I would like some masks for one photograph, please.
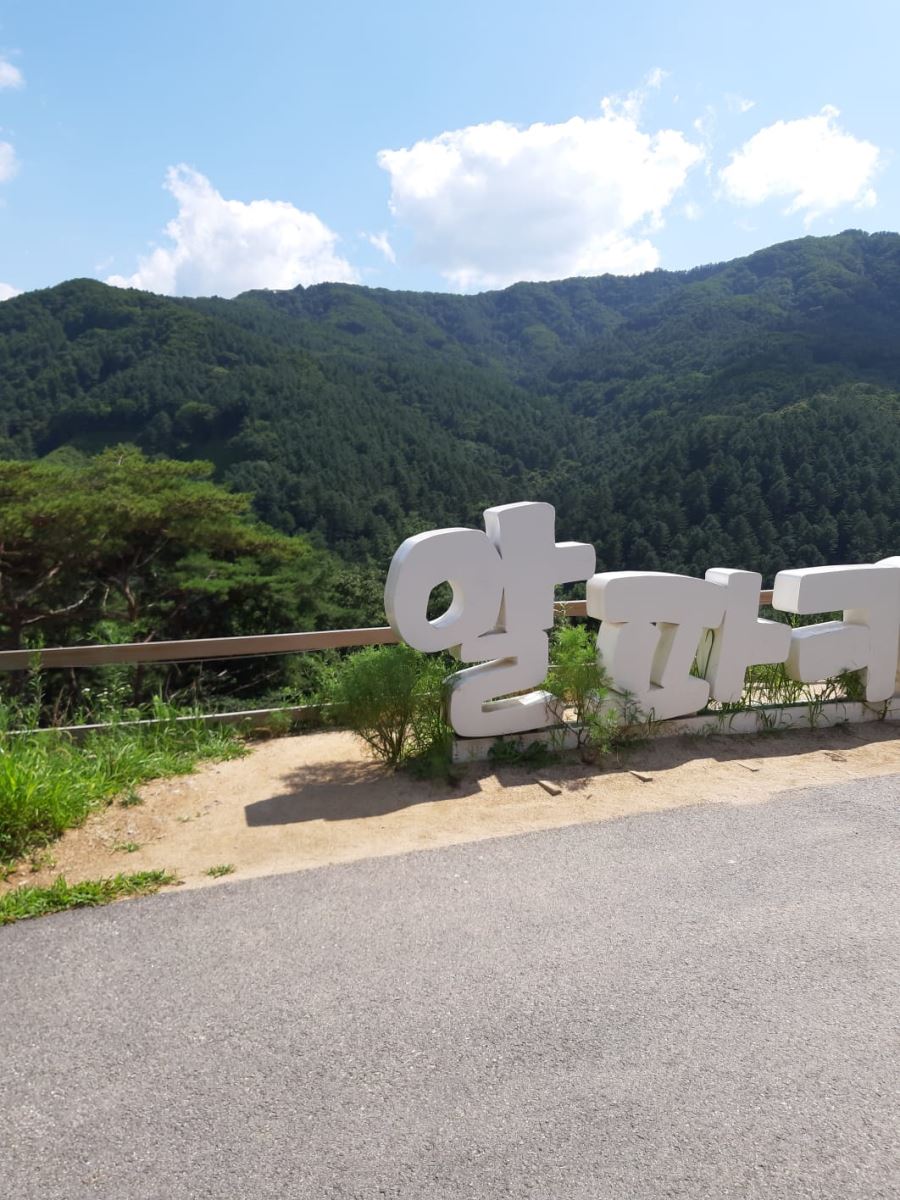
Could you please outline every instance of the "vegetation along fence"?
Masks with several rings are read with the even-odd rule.
[[[17,671],[38,668],[78,668],[128,664],[165,664],[179,662],[215,661],[397,643],[398,638],[390,626],[366,628],[188,640],[95,645],[0,651],[0,671]],[[212,723],[263,725],[276,713],[301,720],[319,711],[318,704],[208,714],[198,718]],[[568,617],[587,616],[585,601],[563,601],[557,607]],[[86,732],[106,725],[55,727],[56,732]],[[773,592],[767,590],[760,592],[760,605],[771,604]],[[158,723],[154,717],[120,724],[148,725]],[[196,721],[198,716],[181,717],[176,720]],[[36,732],[54,732],[49,729]]]

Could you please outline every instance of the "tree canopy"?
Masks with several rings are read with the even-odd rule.
[[[687,271],[516,285],[503,291],[470,296],[406,293],[335,284],[218,299],[174,299],[77,280],[0,304],[0,456],[10,461],[93,453],[127,441],[150,457],[213,463],[213,480],[252,498],[253,511],[270,526],[338,554],[346,565],[337,593],[377,621],[377,586],[396,544],[410,533],[447,524],[476,524],[483,506],[528,498],[556,504],[561,535],[596,543],[601,569],[650,567],[697,573],[716,563],[760,569],[768,578],[782,566],[871,559],[897,551],[900,534],[900,235],[849,231],[831,238],[802,238],[731,262]]]
[[[251,625],[259,619],[295,628],[310,627],[319,612],[316,586],[322,582],[324,557],[303,538],[286,536],[262,525],[251,512],[249,496],[229,492],[211,481],[210,463],[149,459],[137,448],[125,446],[106,450],[84,462],[52,456],[40,461],[0,461],[0,620],[8,646],[20,647],[25,633],[38,627],[51,637],[103,620],[120,624],[132,639],[200,635],[212,628],[232,633],[237,612]]]

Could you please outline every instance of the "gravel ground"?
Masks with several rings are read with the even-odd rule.
[[[3,1191],[18,1200],[336,1198],[619,1200],[667,1197],[850,1200],[900,1196],[900,1163],[896,1155],[898,1012],[898,775],[785,794],[764,805],[706,805],[185,891],[19,924],[0,931]]]

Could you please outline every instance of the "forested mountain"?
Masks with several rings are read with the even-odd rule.
[[[0,459],[75,455],[130,441],[151,455],[211,460],[218,480],[253,495],[258,515],[283,532],[305,532],[349,561],[367,561],[382,572],[402,536],[439,525],[477,523],[484,505],[541,498],[557,505],[559,536],[594,541],[601,569],[644,568],[700,572],[712,565],[757,568],[769,577],[781,567],[868,560],[900,551],[900,234],[846,233],[785,243],[732,262],[685,271],[531,284],[476,296],[407,293],[338,284],[220,299],[171,299],[79,279],[0,304]]]

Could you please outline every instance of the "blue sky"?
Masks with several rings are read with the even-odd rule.
[[[769,4],[533,2],[529,0],[304,4],[281,1],[6,0],[0,7],[0,296],[86,275],[178,294],[232,294],[251,286],[283,287],[335,278],[394,288],[478,290],[522,279],[683,267],[730,258],[783,239],[847,228],[899,228],[900,7],[885,2]]]

